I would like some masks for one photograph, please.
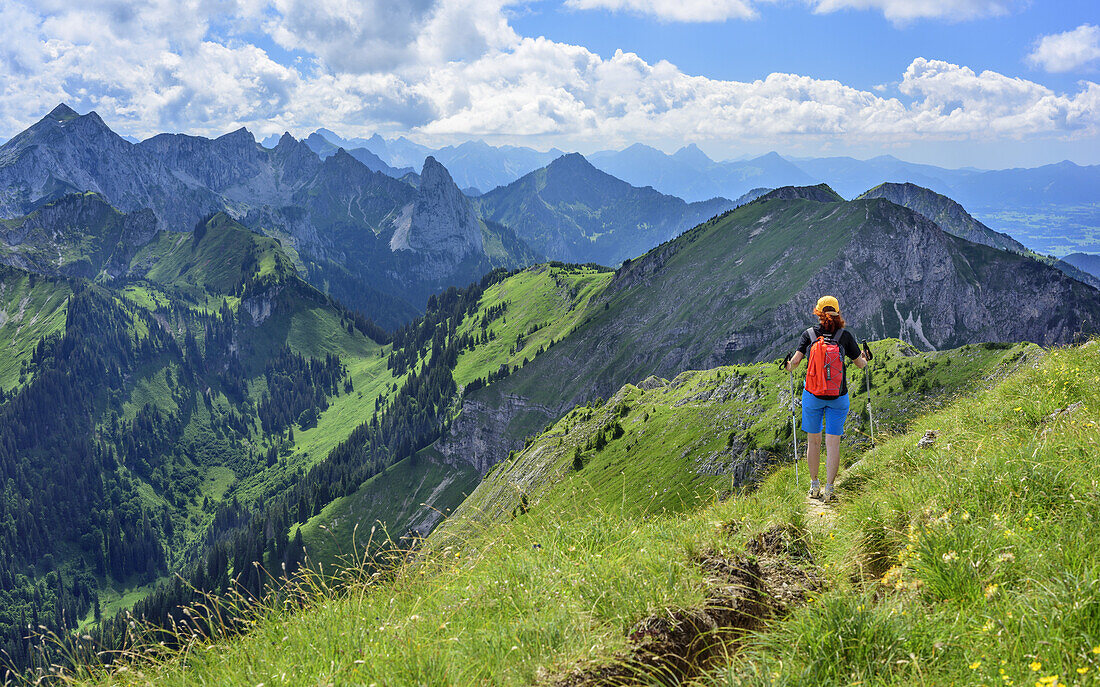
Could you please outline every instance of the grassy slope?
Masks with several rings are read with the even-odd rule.
[[[715,684],[1022,684],[1091,684],[1100,664],[1100,552],[1095,545],[1100,529],[1095,517],[1100,433],[1100,378],[1097,374],[1100,346],[1095,339],[1084,346],[1056,351],[1040,364],[1025,367],[990,392],[976,395],[920,419],[910,433],[893,439],[869,455],[849,473],[832,530],[815,533],[812,546],[831,585],[822,598],[755,638],[730,667],[712,676]],[[917,438],[930,429],[940,432],[937,443],[927,451],[916,448]]]
[[[33,276],[19,270],[0,266],[0,388],[9,391],[21,385],[20,370],[23,362],[29,360],[40,338],[64,330],[66,318],[66,301],[72,290],[65,281],[41,276]]]
[[[419,454],[415,461],[405,459],[367,481],[352,495],[336,499],[301,527],[307,553],[312,560],[329,564],[363,555],[364,549],[388,540],[396,541],[413,529],[425,534],[439,517],[450,515],[476,487],[480,478],[478,471],[468,464],[446,465],[429,455],[430,451]]]
[[[141,249],[132,261],[131,271],[150,281],[171,288],[179,294],[199,302],[205,302],[207,293],[229,294],[249,276],[263,277],[275,273],[290,274],[294,272],[292,257],[284,253],[278,241],[251,232],[223,214],[218,214],[208,221],[205,235],[198,241],[192,233],[161,232],[152,242]]]
[[[789,459],[791,449],[789,380],[776,365],[767,363],[683,373],[666,385],[644,384],[650,391],[628,384],[601,407],[582,406],[570,412],[514,457],[498,466],[482,483],[438,536],[445,536],[449,527],[465,532],[464,521],[499,522],[518,508],[524,496],[530,508],[548,499],[550,508],[559,508],[579,494],[594,495],[601,504],[617,504],[621,513],[638,515],[689,511],[737,488],[752,471],[749,452],[760,450],[755,459],[761,465]],[[1041,349],[1029,344],[1010,346],[969,346],[944,352],[920,353],[897,339],[874,343],[876,354],[872,403],[878,432],[902,429],[919,409],[939,406],[983,380],[994,379],[1034,357]],[[863,372],[854,368],[849,373],[852,403],[845,444],[850,448],[867,444],[866,400]],[[618,419],[625,434],[598,451],[588,447],[589,438]],[[582,469],[573,467],[577,448],[581,448]],[[804,447],[805,435],[799,431],[799,444]]]
[[[458,330],[462,335],[478,331],[490,307],[507,304],[505,315],[493,321],[488,328],[497,337],[461,354],[454,372],[455,382],[461,386],[498,369],[501,364],[520,365],[526,357],[534,358],[540,348],[567,335],[585,311],[590,299],[608,283],[613,273],[585,267],[553,267],[542,264],[515,275],[487,289],[475,314],[464,319]],[[424,512],[419,506],[433,493],[432,506],[441,511],[456,508],[477,484],[480,475],[465,463],[444,467],[434,450],[423,451],[416,467],[404,462],[369,480],[354,494],[337,499],[303,526],[303,538],[313,560],[332,561],[335,555],[351,552],[353,537],[361,538],[377,523],[382,523],[391,535],[398,538],[411,527],[423,524]],[[382,358],[362,360],[365,368],[362,382],[353,375],[357,393],[367,388],[362,399],[352,400],[346,395],[333,400],[332,407],[323,414],[317,428],[296,433],[295,453],[321,457],[373,411],[374,398],[394,381]],[[518,334],[524,334],[537,327],[519,351],[511,352]],[[294,469],[304,461],[290,459],[278,470]],[[393,494],[411,494],[399,501],[387,497]],[[347,425],[338,424],[337,418],[345,418]]]
[[[745,651],[707,681],[792,684],[819,677],[815,684],[973,683],[998,677],[1000,655],[1010,679],[1034,678],[1029,662],[1066,677],[1093,663],[1100,589],[1094,582],[1100,556],[1091,543],[1099,533],[1093,519],[1100,380],[1096,375],[1097,343],[1033,357],[989,391],[982,386],[943,409],[918,419],[912,432],[889,438],[850,469],[832,532],[813,525],[805,533],[830,588],[817,602],[749,639]],[[704,595],[703,572],[691,562],[700,552],[737,553],[745,537],[778,522],[805,528],[803,485],[795,484],[792,466],[777,468],[754,489],[722,502],[690,503],[684,512],[660,512],[642,504],[641,475],[628,482],[626,497],[586,478],[599,468],[594,460],[572,477],[554,484],[526,513],[444,542],[374,584],[361,579],[339,594],[321,590],[309,595],[310,609],[296,613],[280,603],[269,609],[247,637],[191,645],[184,665],[179,657],[95,679],[108,684],[296,684],[300,683],[457,684],[527,684],[579,664],[609,660],[630,646],[625,636],[639,619],[671,607],[696,605]],[[1018,363],[1020,350],[971,350],[976,379]],[[689,374],[671,395],[690,399],[697,389],[743,368]],[[903,590],[884,590],[869,560],[902,566]],[[671,428],[696,416],[689,402],[677,414],[653,415],[642,425]],[[916,450],[916,438],[932,427],[942,432],[934,450]],[[631,424],[641,404],[627,415],[625,443],[638,438],[640,429]],[[1077,413],[1044,422],[1049,413],[1083,401]],[[695,424],[697,436],[713,434],[711,423]],[[639,444],[658,463],[667,455]]]
[[[506,313],[488,326],[488,330],[496,335],[495,339],[463,353],[459,358],[454,374],[455,381],[460,387],[479,377],[484,377],[504,364],[511,366],[521,364],[525,358],[534,358],[539,348],[560,340],[576,326],[593,296],[601,291],[613,277],[613,273],[585,267],[539,265],[509,278],[489,288],[480,301],[478,314],[465,319],[459,328],[459,334],[473,334],[479,330],[489,308],[506,303]],[[524,335],[524,345],[518,350],[512,352],[518,335]]]

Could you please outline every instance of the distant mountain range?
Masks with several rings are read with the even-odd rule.
[[[562,157],[506,186],[499,187],[473,200],[485,217],[513,228],[534,249],[545,255],[572,262],[615,265],[683,232],[708,218],[735,207],[737,202],[722,198],[689,204],[679,198],[663,194],[651,188],[639,188],[599,170],[581,155],[574,153]]]
[[[778,188],[769,198],[811,193],[815,201],[842,201],[846,191],[859,188],[920,212],[956,236],[1022,253],[1025,245],[982,224],[942,191],[947,185],[964,189],[973,196],[1008,203],[1011,196],[1067,202],[1095,195],[1097,168],[1063,164],[1029,170],[948,170],[882,157],[863,162],[841,157],[791,161],[775,154],[719,164],[691,145],[670,156],[642,145],[591,156],[469,142],[435,151],[404,139],[344,139],[322,128],[302,142],[287,134],[260,144],[243,128],[214,139],[165,133],[133,145],[116,134],[93,112],[83,115],[63,105],[0,147],[0,218],[22,218],[67,195],[94,192],[127,217],[149,210],[153,228],[186,231],[220,211],[251,229],[279,239],[290,252],[301,275],[316,287],[392,329],[421,313],[428,297],[446,287],[471,283],[493,267],[518,267],[546,259],[614,265],[637,256],[697,224]],[[110,261],[98,264],[95,251],[112,252],[107,235],[88,255],[53,256],[47,235],[33,233],[5,258],[13,264],[42,265],[53,258],[81,276],[93,276],[87,270],[112,268]],[[1094,277],[1066,262],[1056,265],[1076,278],[1093,283]],[[882,180],[907,175],[926,180],[928,186]],[[821,175],[840,178],[841,187],[813,183]],[[676,188],[692,203],[665,191]]]
[[[467,284],[494,267],[528,264],[539,257],[505,227],[483,223],[444,167],[429,155],[414,184],[377,171],[341,148],[318,155],[309,145],[285,134],[272,149],[264,148],[244,128],[215,139],[165,133],[132,145],[110,130],[94,111],[82,116],[61,104],[48,115],[0,148],[0,217],[18,218],[70,193],[96,192],[124,213],[150,208],[159,229],[188,230],[215,212],[224,211],[250,228],[278,238],[295,251],[301,272],[312,283],[391,328],[413,317],[431,294],[452,285]]]
[[[648,186],[691,202],[722,196],[734,199],[757,187],[801,186],[824,182],[846,198],[852,198],[883,182],[912,183],[949,196],[968,207],[981,208],[1100,202],[1100,165],[1082,166],[1069,161],[1037,167],[990,170],[971,168],[950,169],[933,165],[906,162],[888,154],[862,160],[849,157],[786,157],[774,152],[744,160],[714,161],[693,143],[671,154],[638,142],[622,150],[605,150],[585,156],[594,166],[634,186]],[[345,140],[323,128],[316,133],[336,145],[366,148],[390,165],[414,167],[431,154],[448,167],[460,187],[476,187],[483,193],[510,182],[562,155],[556,148],[546,152],[514,146],[494,147],[478,140],[436,150],[401,138],[388,140],[376,135],[369,139]]]
[[[1081,166],[1068,161],[1032,168],[985,170],[968,167],[953,169],[904,161],[887,154],[862,161],[851,157],[784,157],[775,152],[746,159],[715,162],[693,143],[670,155],[640,143],[622,149],[601,151],[585,156],[596,167],[637,187],[650,187],[693,203],[717,197],[738,198],[754,188],[827,184],[846,198],[853,198],[884,182],[915,184],[952,198],[989,223],[1020,233],[1032,249],[1048,252],[1055,246],[1076,245],[1090,251],[1097,238],[1080,236],[1080,225],[1096,228],[1100,218],[1100,205],[1100,165]],[[377,136],[345,142],[349,145],[367,148],[390,166],[416,166],[428,155],[435,155],[452,173],[459,186],[476,196],[510,183],[561,155],[556,149],[543,153],[529,148],[493,147],[479,141],[436,150],[400,138],[389,140]],[[317,132],[337,144],[343,140],[327,130]]]

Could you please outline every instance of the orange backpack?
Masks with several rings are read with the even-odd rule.
[[[844,358],[839,344],[844,328],[840,329],[828,335],[815,336],[812,326],[808,331],[811,340],[805,389],[815,396],[826,398],[835,398],[840,397],[844,375]]]

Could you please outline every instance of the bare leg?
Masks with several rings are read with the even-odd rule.
[[[807,433],[807,464],[811,480],[818,480],[821,443],[822,433]]]
[[[825,434],[826,452],[827,485],[832,486],[839,470],[841,435]],[[815,458],[814,463],[817,464],[817,456],[815,452]],[[820,435],[818,435],[818,447],[820,444]]]

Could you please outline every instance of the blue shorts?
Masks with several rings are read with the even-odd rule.
[[[849,396],[846,394],[836,399],[826,400],[818,398],[804,389],[802,397],[802,431],[812,434],[821,432],[824,420],[825,434],[842,436],[845,421],[849,408]]]

